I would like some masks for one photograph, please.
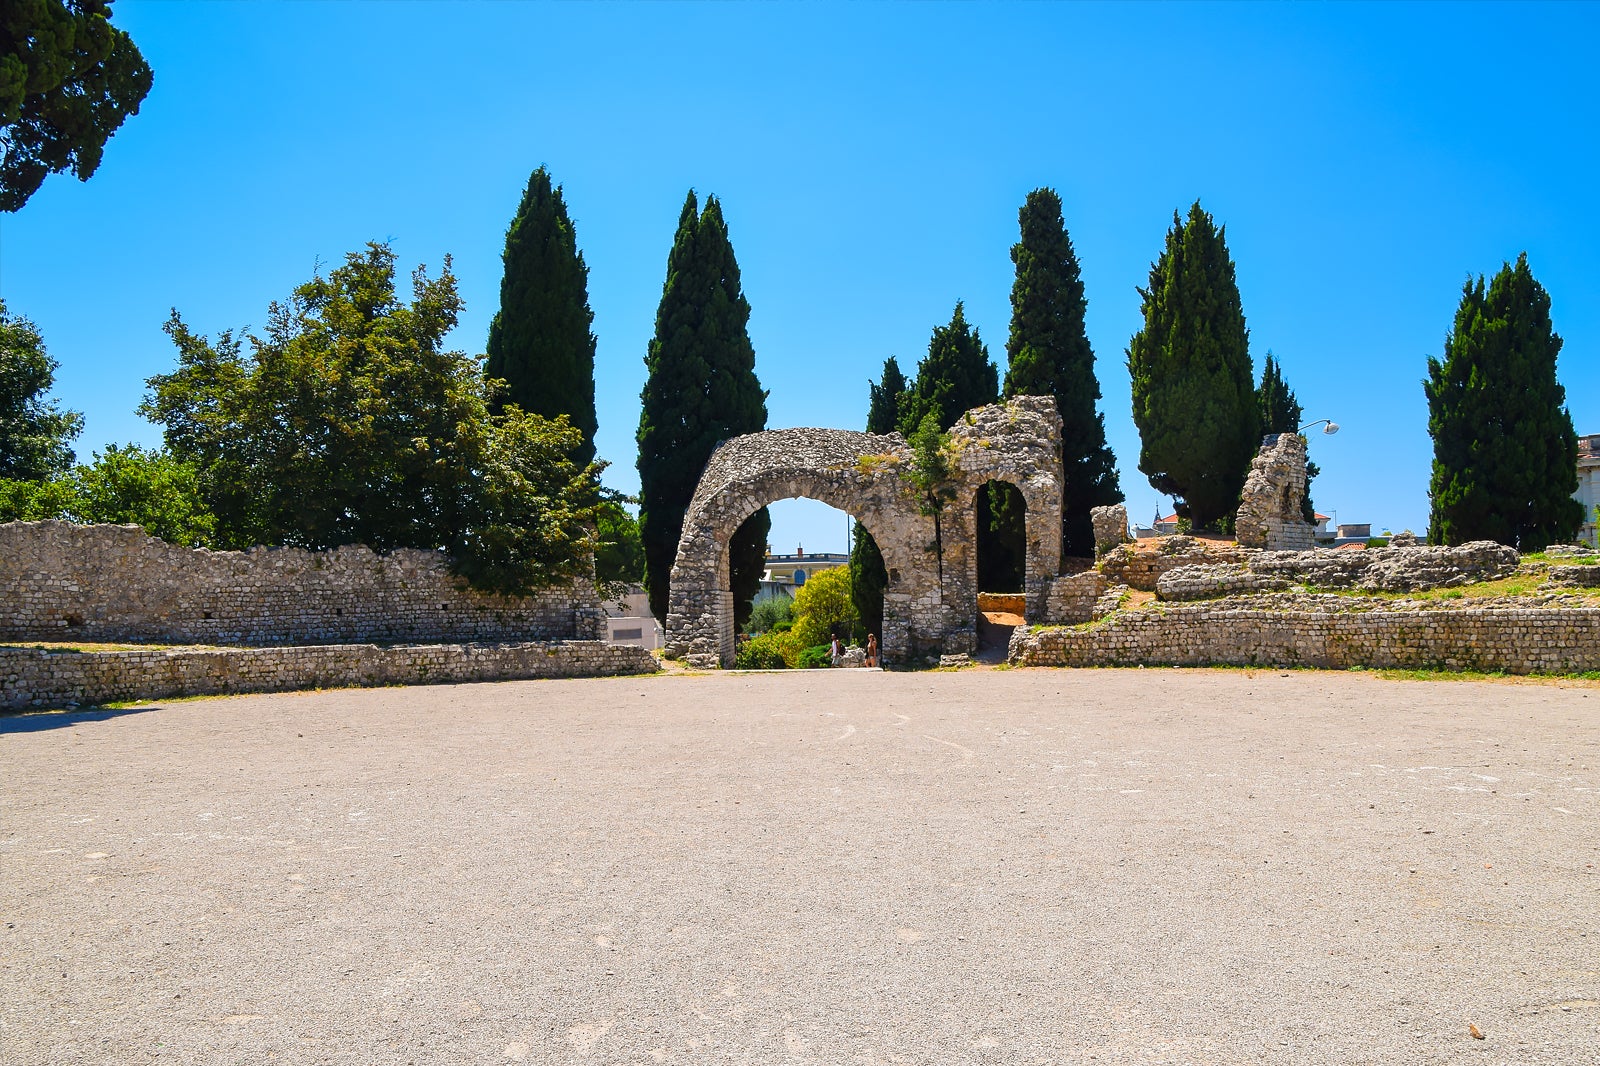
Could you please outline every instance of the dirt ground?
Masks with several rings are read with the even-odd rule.
[[[836,671],[514,683],[201,699],[136,709],[0,718],[0,1063],[278,1063],[1575,1063],[1600,1059],[1600,687],[1386,680],[1346,673],[1153,670],[997,670],[918,674]]]

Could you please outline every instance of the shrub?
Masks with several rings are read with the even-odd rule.
[[[798,659],[798,666],[803,669],[831,667],[831,645],[824,644],[804,648],[800,653]]]
[[[829,642],[835,634],[848,635],[857,625],[858,617],[851,595],[850,576],[848,567],[839,567],[819,572],[797,591],[793,608],[794,625],[793,632],[800,648],[807,648]]]
[[[739,653],[733,657],[733,665],[742,671],[780,671],[793,667],[798,651],[789,635],[776,632],[765,632],[757,637],[752,637],[739,647]]]
[[[786,630],[792,622],[792,599],[785,593],[768,593],[757,597],[753,603],[751,616],[748,625],[748,631],[753,635],[776,630],[779,625],[783,625]]]

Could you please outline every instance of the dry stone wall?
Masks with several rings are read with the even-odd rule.
[[[563,586],[525,597],[507,597],[475,591],[449,571],[447,558],[440,552],[402,550],[380,555],[360,546],[317,553],[287,548],[229,552],[185,549],[152,538],[137,527],[42,522],[0,524],[0,641],[59,641],[266,645],[384,642],[593,640],[604,635],[604,614],[592,582]]]
[[[25,648],[0,648],[0,709],[9,711],[188,696],[340,687],[642,674],[659,669],[646,649],[595,641],[570,641],[561,643],[471,644],[378,647],[356,644],[271,648],[147,649],[117,652],[77,653]]]
[[[1302,552],[1244,552],[1241,561],[1228,563],[1187,563],[1159,574],[1154,589],[1161,600],[1188,601],[1287,588],[1291,584],[1373,591],[1408,592],[1464,585],[1511,576],[1520,564],[1517,550],[1487,540],[1454,547],[1424,546],[1341,551],[1321,548]]]
[[[1296,433],[1283,433],[1268,436],[1254,459],[1242,491],[1240,504],[1235,516],[1235,534],[1240,546],[1275,550],[1302,550],[1312,548],[1314,527],[1304,519],[1302,510],[1306,489],[1306,441]]]
[[[1101,562],[1100,569],[1110,581],[1144,591],[1155,591],[1161,576],[1179,567],[1242,563],[1249,553],[1232,545],[1204,541],[1188,536],[1167,536],[1159,539],[1156,550],[1140,550],[1141,545],[1125,544],[1111,550]]]
[[[1359,611],[1299,610],[1273,604],[1227,602],[1122,611],[1100,622],[1073,628],[1019,629],[1013,634],[1009,659],[1018,665],[1085,667],[1155,665],[1212,665],[1468,669],[1522,674],[1583,672],[1600,669],[1600,608],[1507,607],[1423,610],[1372,609]]]

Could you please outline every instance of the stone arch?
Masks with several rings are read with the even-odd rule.
[[[884,662],[894,664],[945,652],[970,652],[976,645],[975,487],[989,480],[1003,480],[1019,488],[1026,504],[1026,592],[1029,618],[1043,620],[1050,587],[1060,568],[1061,508],[1060,418],[1050,397],[1022,397],[967,412],[950,431],[951,485],[959,502],[942,511],[938,537],[932,516],[924,514],[910,474],[915,459],[903,436],[820,429],[788,429],[746,435],[723,442],[713,451],[687,510],[671,575],[666,652],[701,667],[732,665],[734,652],[733,605],[728,576],[728,542],[744,519],[769,503],[796,497],[813,499],[850,514],[870,532],[882,552],[889,577],[880,645]]]

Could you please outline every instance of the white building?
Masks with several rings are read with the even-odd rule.
[[[1574,496],[1584,508],[1584,522],[1579,535],[1580,540],[1590,545],[1600,546],[1600,540],[1597,536],[1597,523],[1596,508],[1600,503],[1600,433],[1579,437],[1577,462],[1579,483]]]
[[[651,613],[646,592],[639,586],[630,586],[627,593],[620,602],[615,599],[604,600],[602,604],[606,612],[606,640],[610,643],[636,646],[653,650],[663,646],[664,638],[662,626]]]

